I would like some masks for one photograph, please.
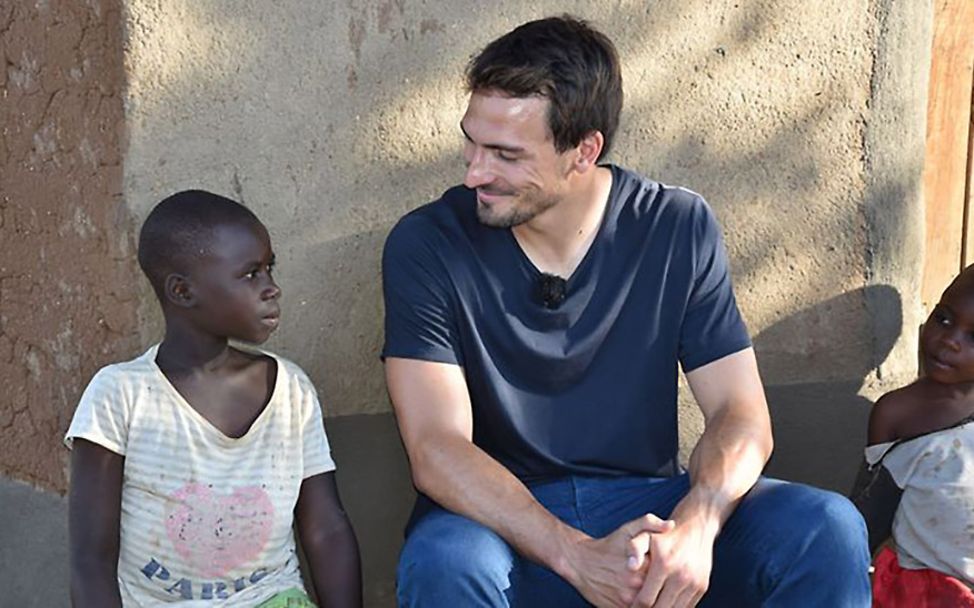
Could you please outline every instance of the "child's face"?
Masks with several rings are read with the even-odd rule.
[[[259,344],[265,341],[278,326],[280,314],[279,298],[281,291],[271,276],[275,258],[267,231],[262,225],[236,222],[217,227],[213,233],[213,239],[207,253],[192,271],[198,302],[195,315],[201,327],[213,335]]]
[[[921,335],[921,344],[924,375],[938,382],[950,384],[974,381],[974,292],[970,281],[957,281],[948,288],[924,325]]]

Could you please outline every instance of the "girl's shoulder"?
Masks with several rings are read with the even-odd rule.
[[[914,427],[918,418],[922,417],[923,405],[928,399],[927,391],[918,380],[911,384],[889,392],[881,396],[872,407],[869,418],[868,437],[868,444],[873,445],[887,442],[903,438],[905,429]]]
[[[974,411],[974,400],[957,396],[936,383],[921,378],[914,383],[883,395],[875,404],[870,414],[869,427],[869,445],[899,440],[907,440],[954,426],[968,419]]]

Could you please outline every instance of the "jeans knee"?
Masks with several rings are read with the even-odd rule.
[[[833,526],[837,529],[845,530],[848,534],[853,536],[858,533],[865,531],[865,523],[860,513],[848,498],[835,493],[828,492],[823,509],[824,513],[824,518]]]
[[[866,526],[861,514],[847,498],[836,493],[822,490],[815,490],[816,496],[808,501],[807,510],[802,520],[809,523],[809,533],[807,551],[834,560],[848,559],[852,563],[868,563],[869,559]]]
[[[397,573],[397,591],[400,606],[456,605],[471,606],[505,606],[504,593],[510,585],[509,580],[514,558],[510,547],[494,533],[471,522],[469,526],[465,524],[460,526],[418,525],[409,536],[401,552]]]
[[[450,578],[461,576],[468,571],[475,571],[481,569],[477,552],[471,549],[470,545],[455,538],[422,536],[412,535],[404,546],[400,558],[399,569],[401,574],[408,572],[413,576],[433,578],[443,576]]]

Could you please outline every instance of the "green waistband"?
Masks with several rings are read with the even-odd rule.
[[[257,606],[257,608],[317,608],[304,591],[296,588],[292,588],[281,592]]]

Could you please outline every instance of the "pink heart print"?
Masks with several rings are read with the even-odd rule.
[[[274,517],[274,507],[265,489],[255,486],[237,488],[230,495],[220,495],[209,486],[191,482],[173,493],[166,523],[167,534],[179,554],[194,570],[196,574],[206,577],[221,577],[236,567],[249,562],[258,556],[264,548],[270,535]]]

